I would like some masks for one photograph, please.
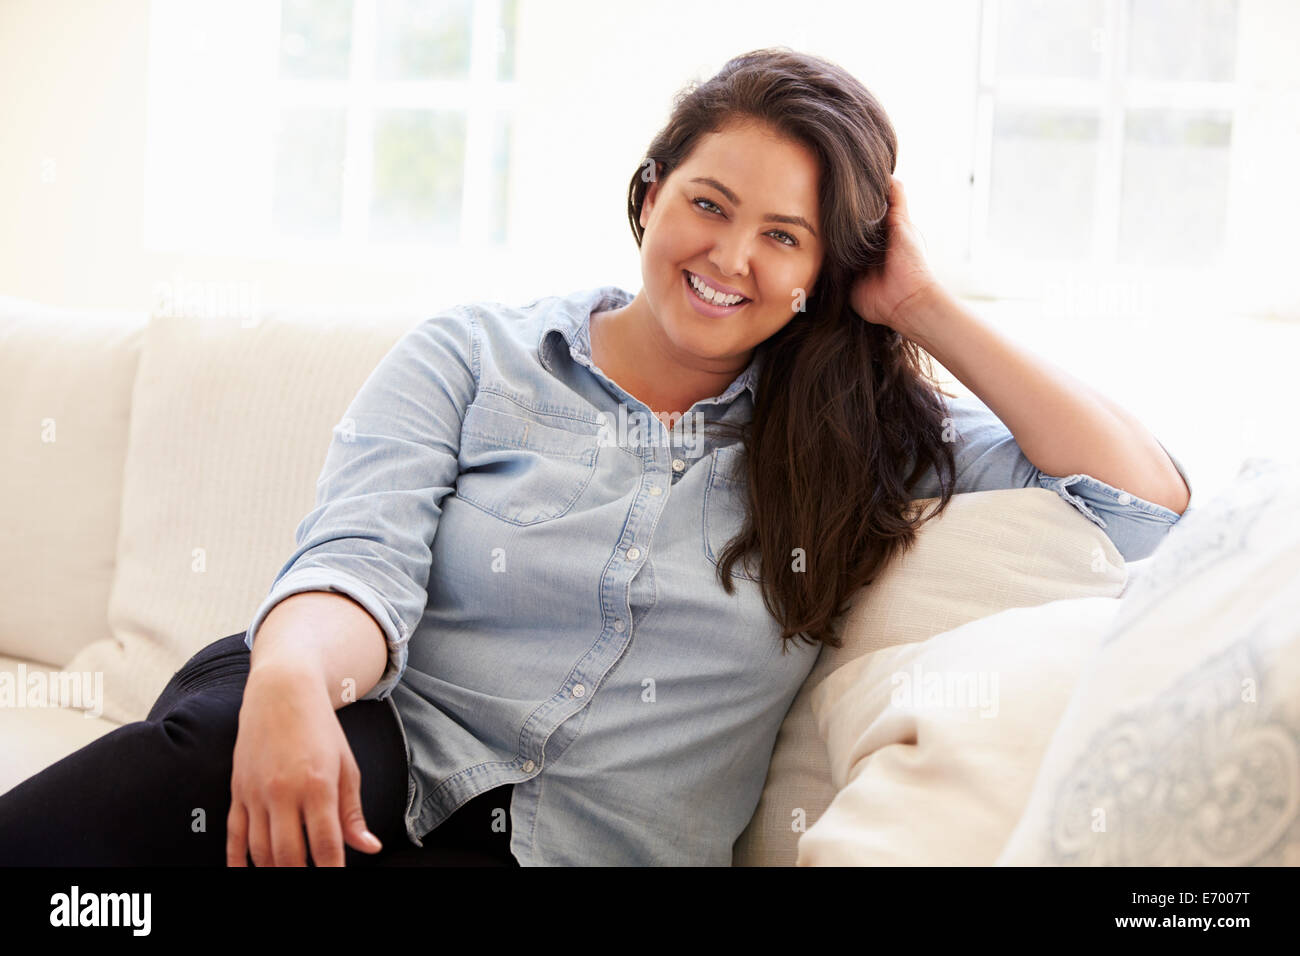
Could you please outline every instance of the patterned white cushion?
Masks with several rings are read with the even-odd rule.
[[[1248,459],[1230,488],[1179,521],[1155,555],[1151,566],[1122,600],[1120,611],[1095,658],[1084,671],[1044,757],[1025,810],[996,863],[1000,865],[1300,865],[1300,587],[1300,465]]]

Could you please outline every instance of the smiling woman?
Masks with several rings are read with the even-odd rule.
[[[862,321],[849,305],[853,282],[883,270],[888,244],[886,215],[898,149],[892,125],[877,100],[847,71],[821,58],[774,47],[732,58],[715,77],[681,94],[630,183],[627,214],[641,254],[644,289],[628,306],[593,318],[593,357],[632,393],[656,408],[684,409],[725,387],[755,356],[763,372],[752,420],[740,426],[747,486],[742,530],[717,559],[719,576],[728,592],[733,564],[751,552],[760,555],[765,601],[781,622],[783,640],[833,641],[832,626],[847,598],[909,544],[922,521],[908,512],[916,482],[925,473],[938,477],[943,510],[956,484],[953,448],[943,440],[946,410],[925,353],[886,327]]]

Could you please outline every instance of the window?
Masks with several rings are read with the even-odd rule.
[[[1217,268],[1224,261],[1234,127],[1240,100],[1237,81],[1237,3],[1233,0],[985,0],[982,20],[971,246],[973,260],[994,275],[1030,265],[1048,270],[1071,263],[1103,273],[1118,269],[1192,271]]]
[[[282,261],[420,263],[436,250],[466,256],[505,245],[510,239],[509,190],[516,104],[515,61],[518,0],[296,0],[201,3],[156,0],[151,6],[149,133],[145,242],[153,250],[258,256]]]
[[[507,191],[511,121],[515,0],[281,0],[272,222],[276,236],[361,244],[452,244],[505,241],[507,226]]]

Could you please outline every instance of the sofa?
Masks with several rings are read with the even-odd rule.
[[[1285,581],[1300,578],[1300,536],[1295,467],[1251,459],[1231,489],[1208,504],[1196,501],[1150,557],[1126,564],[1104,533],[1055,493],[1038,487],[958,495],[943,515],[923,527],[915,546],[859,594],[794,702],[778,735],[766,786],[732,852],[734,866],[1080,864],[1128,862],[1297,862],[1300,616]],[[0,296],[0,421],[6,453],[0,476],[0,562],[0,793],[122,724],[143,718],[170,676],[203,644],[244,629],[294,544],[294,528],[310,508],[332,429],[378,359],[425,315],[391,310],[271,309],[247,316],[181,303],[150,311],[68,309]],[[1219,771],[1253,781],[1259,806],[1227,836],[1205,821],[1243,812],[1203,780]],[[1198,797],[1160,802],[1153,787],[1176,788],[1181,775],[1201,775]],[[1218,710],[1202,706],[1213,687]]]

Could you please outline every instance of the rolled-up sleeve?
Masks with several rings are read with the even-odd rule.
[[[1151,553],[1181,516],[1168,508],[1140,498],[1086,474],[1048,476],[1029,461],[1007,427],[979,399],[969,396],[945,398],[950,416],[944,421],[945,439],[955,442],[956,481],[953,493],[1037,486],[1054,491],[1105,532],[1126,561],[1140,560]],[[940,491],[935,469],[929,469],[912,489],[914,498],[937,497]],[[1165,449],[1191,493],[1193,487],[1182,463]]]
[[[258,628],[274,606],[291,595],[307,591],[334,591],[352,598],[372,615],[384,633],[388,651],[387,666],[379,682],[360,699],[387,698],[406,668],[408,640],[422,618],[427,601],[433,539],[438,526],[443,498],[454,490],[457,478],[461,424],[476,391],[475,328],[473,317],[459,309],[426,320],[403,335],[372,371],[336,426],[316,488],[316,505],[300,522],[295,532],[296,548],[278,573],[246,632],[245,642],[251,651]]]

